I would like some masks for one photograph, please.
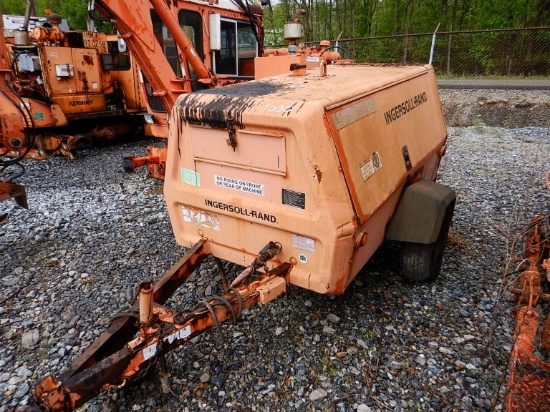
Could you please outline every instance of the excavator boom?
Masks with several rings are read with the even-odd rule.
[[[90,12],[97,11],[112,22],[132,52],[154,91],[153,93],[161,99],[167,112],[173,107],[179,95],[191,92],[191,80],[189,76],[177,77],[164,52],[161,44],[156,36],[151,17],[151,8],[154,8],[163,23],[170,32],[177,46],[198,76],[198,81],[211,86],[215,86],[215,77],[203,62],[189,39],[183,32],[168,5],[162,0],[137,0],[130,3],[118,0],[99,0],[90,2]]]

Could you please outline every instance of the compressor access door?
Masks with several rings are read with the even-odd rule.
[[[329,121],[340,160],[356,213],[361,222],[365,222],[407,179],[424,177],[433,180],[435,174],[439,157],[435,156],[434,161],[430,162],[430,155],[446,141],[446,130],[439,102],[439,97],[433,76],[433,71],[427,71],[422,67],[402,67],[403,72],[410,71],[409,78],[377,90],[376,84],[384,75],[387,68],[379,67],[366,82],[373,82],[373,93],[357,99],[336,104],[327,108]]]

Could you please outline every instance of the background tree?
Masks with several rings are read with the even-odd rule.
[[[343,38],[395,35],[411,33],[432,33],[440,23],[440,31],[550,26],[550,0],[281,0],[272,6],[273,14],[277,18],[264,20],[267,29],[276,30],[289,20],[297,8],[304,8],[307,13],[303,20],[305,32],[303,41],[318,41],[325,38],[333,40],[343,31]]]
[[[38,17],[46,17],[45,11],[48,9],[61,15],[65,19],[66,19],[71,29],[80,30],[86,30],[87,8],[87,0],[35,0],[35,6]],[[11,15],[24,15],[26,10],[27,4],[26,0],[0,0],[0,9],[4,14]]]
[[[342,38],[394,35],[412,33],[431,33],[440,22],[440,31],[550,26],[550,0],[278,0],[272,0],[278,2],[265,9],[264,18],[267,44],[276,44],[282,41],[282,30],[284,23],[290,21],[296,10],[301,8],[306,10],[306,15],[301,19],[304,25],[304,41],[334,40],[342,31]],[[86,30],[87,0],[35,0],[38,16],[45,16],[45,10],[50,9],[58,13],[69,22],[71,29]],[[25,13],[26,0],[0,0],[0,9],[6,14],[21,15]]]
[[[26,2],[21,0],[0,0],[0,9],[4,14],[19,15],[24,15],[26,8]]]

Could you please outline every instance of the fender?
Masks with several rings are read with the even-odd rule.
[[[456,196],[455,192],[446,186],[440,184],[429,180],[421,180],[406,188],[400,202],[392,219],[386,235],[386,239],[407,242],[427,244],[433,243],[437,240],[444,217],[448,209],[451,208],[450,213],[452,213],[455,204]]]

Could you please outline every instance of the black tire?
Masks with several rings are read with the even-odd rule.
[[[433,243],[429,244],[413,243],[403,243],[400,256],[400,260],[403,276],[408,280],[414,282],[428,282],[435,281],[439,275],[441,267],[448,234],[453,214],[454,204],[451,204],[447,209],[440,230],[437,240]]]

